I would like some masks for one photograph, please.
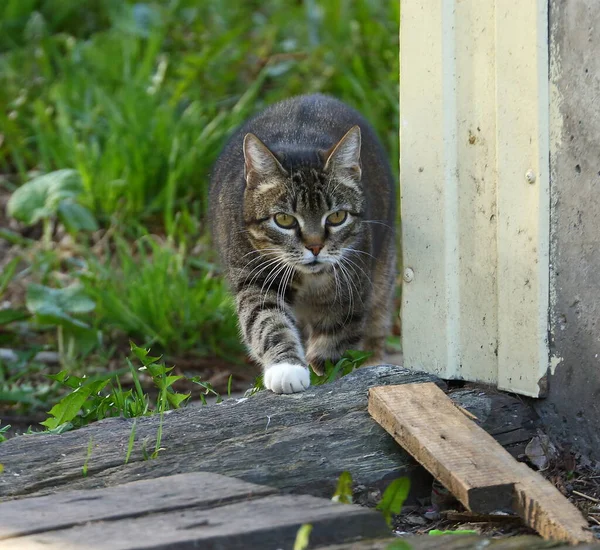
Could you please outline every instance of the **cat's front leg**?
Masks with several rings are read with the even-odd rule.
[[[261,293],[258,287],[246,287],[237,294],[237,312],[243,336],[251,354],[263,367],[265,388],[277,393],[294,393],[306,390],[310,384],[310,376],[297,324],[291,309],[286,305],[278,308],[277,294],[273,292]]]
[[[318,375],[323,375],[325,370],[325,363],[328,360],[335,364],[349,349],[357,349],[360,345],[362,338],[363,327],[364,321],[358,314],[352,321],[347,324],[341,326],[333,325],[327,330],[321,331],[313,330],[308,338],[307,349],[307,359],[313,370]]]

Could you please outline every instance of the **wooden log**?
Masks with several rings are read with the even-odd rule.
[[[26,495],[40,495],[62,490],[111,486],[130,481],[180,473],[204,470],[228,475],[252,482],[271,485],[287,491],[331,497],[338,475],[347,469],[352,475],[359,490],[355,494],[359,502],[372,502],[371,495],[381,492],[394,477],[407,476],[412,479],[411,497],[429,497],[431,489],[431,478],[367,413],[367,390],[372,385],[398,384],[436,380],[431,376],[392,366],[365,367],[335,383],[312,388],[304,394],[281,397],[265,391],[246,400],[226,400],[223,404],[188,408],[166,414],[163,420],[162,450],[156,460],[143,461],[142,446],[153,449],[160,420],[158,416],[137,419],[136,440],[129,464],[124,463],[133,420],[108,419],[85,428],[60,435],[31,435],[16,437],[0,445],[0,461],[6,468],[0,478],[0,499],[16,498]],[[476,416],[482,426],[499,434],[520,432],[516,447],[510,440],[507,449],[519,452],[535,433],[533,409],[519,400],[493,391],[466,388],[452,392],[451,398]],[[88,461],[88,476],[83,478],[82,467],[86,460],[90,438],[92,442],[92,451]]]
[[[519,514],[527,524],[546,538],[572,543],[593,541],[593,537],[587,528],[587,522],[568,500],[546,480],[523,464],[519,463],[488,434],[458,410],[451,401],[435,384],[424,383],[404,386],[371,388],[369,392],[369,412],[394,438],[422,464],[470,510],[483,513],[506,508]]]
[[[84,428],[59,435],[46,434],[18,436],[0,444],[0,463],[4,465],[4,472],[0,477],[0,499],[52,493],[58,490],[107,487],[131,481],[187,472],[204,471],[224,474],[250,482],[269,485],[287,491],[331,498],[340,473],[350,471],[357,485],[363,486],[366,495],[372,489],[383,490],[392,479],[408,475],[426,495],[430,487],[430,476],[406,453],[400,449],[389,435],[371,419],[367,411],[367,390],[372,385],[399,384],[436,380],[433,376],[394,366],[379,366],[360,369],[332,384],[312,387],[302,394],[278,395],[265,391],[247,399],[227,400],[219,405],[191,406],[165,414],[162,423],[161,451],[156,459],[144,460],[143,448],[153,451],[160,421],[159,416],[137,418],[134,449],[127,465],[125,459],[134,420],[117,418],[101,421]],[[88,477],[82,475],[82,468],[87,459]],[[88,461],[88,443],[92,449]]]
[[[298,529],[305,523],[312,524],[311,541],[315,544],[345,543],[364,537],[380,537],[389,535],[389,530],[380,513],[359,506],[337,504],[328,499],[322,499],[306,495],[273,495],[273,490],[215,474],[184,474],[125,484],[114,488],[66,492],[56,495],[25,499],[0,504],[0,529],[3,539],[0,545],[3,550],[72,550],[86,548],[97,550],[126,550],[202,548],[206,549],[275,550],[279,548],[292,548]]]

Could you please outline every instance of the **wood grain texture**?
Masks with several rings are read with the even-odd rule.
[[[514,508],[516,513],[523,518],[524,522],[547,539],[563,540],[571,543],[591,541],[595,539],[590,531],[586,531],[588,524],[581,514],[552,484],[523,464],[518,464],[522,474],[515,486],[515,495]]]
[[[262,550],[291,549],[298,530],[302,524],[309,523],[313,526],[310,539],[313,544],[325,544],[351,542],[364,537],[372,538],[389,536],[389,530],[380,513],[359,506],[336,504],[330,500],[304,495],[270,495],[270,490],[213,474],[185,474],[173,480],[169,477],[156,479],[148,483],[129,483],[116,488],[71,492],[65,500],[65,494],[11,502],[4,505],[17,505],[30,521],[32,533],[28,534],[21,529],[21,535],[3,539],[0,545],[3,550],[145,550],[201,548],[211,550]],[[2,532],[10,531],[18,519],[6,506],[1,512],[9,511],[9,516],[0,516]],[[170,509],[165,507],[160,498],[172,499]],[[46,508],[47,512],[42,522],[38,522],[39,512]],[[137,509],[133,499],[146,500]],[[219,485],[223,486],[223,498],[218,501]],[[51,519],[57,520],[55,526],[50,523]],[[98,507],[98,513],[89,510]]]
[[[117,418],[104,420],[84,428],[59,435],[38,435],[17,437],[0,444],[0,461],[5,469],[0,479],[0,499],[52,493],[59,490],[106,487],[137,480],[196,471],[214,472],[255,483],[265,484],[284,490],[331,498],[341,471],[350,470],[356,483],[367,488],[384,489],[392,478],[403,476],[425,477],[423,471],[410,456],[400,451],[391,437],[371,419],[367,411],[367,394],[369,386],[418,382],[435,380],[433,376],[394,366],[379,366],[360,369],[332,384],[312,387],[302,394],[278,395],[266,391],[244,400],[229,399],[218,405],[188,407],[164,414],[161,445],[164,449],[155,460],[144,460],[142,446],[153,450],[160,420],[159,416],[137,418],[135,447],[127,465],[125,461],[133,420]],[[83,478],[82,471],[91,437],[92,452],[88,462],[88,476]]]
[[[128,465],[124,464],[132,420],[109,419],[82,429],[60,435],[41,435],[16,437],[0,445],[0,461],[6,469],[0,480],[0,500],[32,495],[42,495],[64,490],[113,486],[130,481],[201,470],[228,475],[251,482],[271,485],[282,490],[331,497],[337,478],[344,469],[351,472],[358,488],[356,495],[358,502],[370,502],[370,494],[382,491],[394,477],[409,476],[412,484],[410,499],[429,497],[431,489],[431,477],[367,413],[367,391],[370,386],[421,382],[435,379],[430,376],[391,366],[366,367],[335,383],[313,388],[301,396],[278,396],[265,391],[247,400],[226,400],[223,404],[189,408],[165,414],[162,445],[165,449],[156,460],[144,461],[141,451],[144,440],[148,448],[153,448],[159,417],[140,418],[137,422],[135,447]],[[481,426],[507,445],[507,449],[514,454],[522,453],[525,445],[535,434],[535,415],[530,406],[515,398],[480,388],[464,388],[451,392],[452,400],[478,417]],[[90,437],[92,445],[88,476],[84,478],[81,469],[85,461]]]
[[[111,521],[138,517],[145,514],[165,513],[188,508],[204,509],[240,501],[246,501],[274,494],[276,489],[229,478],[221,475],[203,472],[196,472],[133,482],[109,488],[89,491],[64,491],[57,494],[0,503],[0,540],[34,534],[50,530],[63,529],[93,521]]]
[[[545,538],[572,543],[593,541],[593,537],[583,516],[560,492],[540,475],[523,464],[519,463],[488,434],[458,410],[447,396],[435,384],[424,383],[407,386],[373,387],[369,392],[369,412],[398,442],[422,464],[470,510],[485,513],[501,508],[509,509],[520,515],[526,523]]]
[[[462,504],[470,510],[482,513],[511,509],[514,484],[512,475],[489,456],[498,447],[505,453],[493,438],[463,414],[437,386],[429,384],[412,384],[402,391],[400,387],[372,388],[369,393],[369,411],[375,420],[381,425],[438,480],[451,491]]]

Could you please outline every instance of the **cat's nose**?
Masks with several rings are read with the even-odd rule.
[[[308,244],[310,245],[306,245],[306,248],[312,252],[315,257],[320,253],[323,248],[323,244]]]

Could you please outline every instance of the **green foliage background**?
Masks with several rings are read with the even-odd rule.
[[[17,350],[19,361],[0,364],[0,405],[35,407],[50,390],[35,377],[47,369],[31,360],[42,347],[60,352],[60,368],[81,375],[106,368],[108,362],[129,348],[128,338],[172,356],[219,357],[232,362],[243,358],[230,299],[214,259],[206,229],[207,191],[211,166],[228,136],[243,120],[272,102],[298,94],[316,92],[330,93],[360,110],[374,126],[387,149],[394,170],[398,165],[398,45],[399,1],[378,0],[166,0],[151,2],[115,0],[3,0],[0,4],[0,197],[16,193],[8,216],[0,213],[0,297],[11,305],[0,312],[0,346]],[[71,297],[76,295],[87,307],[73,307]],[[40,182],[39,176],[61,170],[55,175]],[[16,229],[10,218],[21,220]]]

